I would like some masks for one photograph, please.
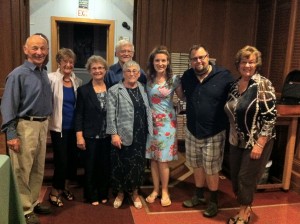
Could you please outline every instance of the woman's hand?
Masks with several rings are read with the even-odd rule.
[[[259,144],[255,144],[252,149],[250,156],[252,159],[260,159],[261,157],[261,156],[264,146],[263,146]]]
[[[260,136],[257,140],[255,144],[252,149],[250,156],[253,159],[260,159],[261,157],[261,155],[268,140],[268,137],[266,136]]]
[[[86,150],[86,145],[85,140],[83,136],[82,132],[78,132],[76,133],[77,143],[77,147],[82,150]]]
[[[112,135],[112,140],[111,141],[112,145],[113,145],[118,148],[121,149],[122,141],[119,135],[115,134],[116,135]]]

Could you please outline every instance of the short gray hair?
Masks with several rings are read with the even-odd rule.
[[[133,52],[134,52],[134,46],[130,41],[123,39],[119,41],[118,41],[115,48],[115,51],[119,51],[121,47],[126,46],[127,46],[127,45],[131,47]]]
[[[128,68],[129,67],[133,66],[137,68],[138,70],[139,71],[140,71],[140,67],[138,63],[132,60],[125,62],[123,66],[123,71],[126,71]]]

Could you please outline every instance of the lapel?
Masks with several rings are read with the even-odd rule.
[[[143,86],[139,81],[138,84],[139,90],[142,96],[144,103],[144,105],[147,101],[148,103],[148,99],[147,96],[145,92],[145,88]]]
[[[132,101],[129,95],[127,90],[123,84],[122,81],[120,81],[119,86],[119,93],[122,97],[123,98],[127,100],[131,105],[133,105]]]
[[[87,95],[88,93],[88,97],[87,97],[88,99],[91,103],[93,105],[97,108],[97,110],[101,111],[101,109],[99,101],[95,92],[93,88],[92,81],[92,79],[88,84],[87,88],[88,92]]]

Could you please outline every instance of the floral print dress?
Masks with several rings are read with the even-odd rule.
[[[177,153],[176,128],[177,125],[176,116],[173,104],[173,97],[175,89],[179,86],[180,82],[180,77],[174,75],[168,83],[158,84],[148,82],[146,88],[148,94],[150,106],[152,110],[153,124],[153,137],[149,136],[147,140],[146,151],[146,159],[153,159],[161,162],[165,162],[174,160],[178,160]]]

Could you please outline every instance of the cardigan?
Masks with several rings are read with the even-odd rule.
[[[240,94],[238,90],[238,82],[240,78],[234,82],[230,90],[225,109],[230,121],[230,128],[229,141],[231,145],[237,146],[250,149],[256,144],[257,139],[261,136],[267,136],[269,140],[275,137],[275,127],[277,111],[276,110],[276,97],[274,88],[269,80],[259,74],[254,74],[250,80],[246,91]]]
[[[123,145],[128,146],[132,144],[133,140],[133,133],[134,113],[134,109],[133,104],[129,95],[125,87],[121,81],[113,86],[108,90],[107,105],[107,126],[106,133],[111,135],[118,134],[121,138]],[[153,133],[152,115],[148,100],[148,97],[142,84],[138,82],[138,87],[142,96],[146,110],[148,126],[148,132],[151,136]]]

